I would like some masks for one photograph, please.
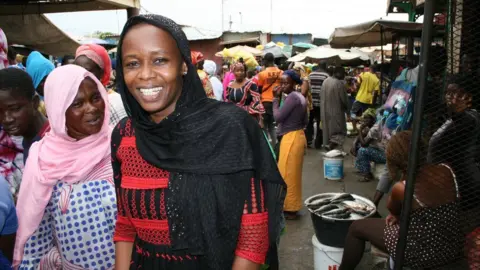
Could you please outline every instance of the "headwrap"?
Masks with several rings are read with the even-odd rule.
[[[0,70],[9,66],[8,55],[7,57],[8,46],[8,42],[5,34],[1,28],[0,29]]]
[[[209,76],[213,76],[217,74],[216,73],[217,66],[215,62],[210,60],[205,60],[204,66],[204,70]]]
[[[79,47],[76,52],[75,59],[81,56],[85,56],[91,60],[100,67],[103,72],[103,76],[100,82],[105,86],[109,84],[112,66],[111,60],[105,48],[99,45],[95,44],[84,44]]]
[[[52,72],[55,68],[52,62],[47,59],[41,54],[37,51],[32,51],[34,52],[30,53],[27,59],[27,65],[26,72],[30,75],[32,79],[34,84],[34,88],[37,89],[42,80]]]
[[[169,186],[165,191],[167,215],[173,250],[186,250],[187,254],[204,255],[206,265],[205,269],[220,270],[232,268],[238,239],[245,200],[251,191],[251,179],[262,181],[269,218],[269,239],[271,247],[275,247],[278,234],[286,187],[269,149],[269,145],[255,119],[241,108],[207,98],[201,82],[193,65],[186,35],[178,25],[170,19],[157,15],[141,15],[130,18],[123,29],[118,46],[117,63],[117,88],[122,97],[135,132],[137,149],[142,157],[151,165],[170,171]],[[158,124],[152,121],[149,115],[134,98],[125,85],[121,58],[123,40],[132,27],[143,23],[153,25],[169,33],[175,40],[182,57],[188,68],[187,74],[183,76],[183,88],[174,112]],[[270,253],[276,255],[276,249],[272,248]]]
[[[39,142],[34,143],[31,147],[24,172],[17,205],[19,227],[17,234],[14,255],[14,264],[18,265],[22,259],[25,243],[38,227],[44,214],[45,208],[50,200],[54,186],[60,181],[69,184],[74,184],[80,181],[86,181],[100,179],[112,180],[113,174],[110,162],[110,137],[108,101],[107,92],[95,76],[79,66],[73,65],[65,65],[54,70],[47,79],[45,86],[45,98],[47,111],[51,128]],[[105,103],[105,115],[102,128],[99,133],[87,137],[78,141],[72,138],[67,134],[65,113],[77,95],[80,84],[87,77],[94,80]],[[69,199],[69,195],[60,195]]]
[[[233,72],[234,74],[235,69],[239,67],[243,67],[245,70],[246,73],[246,68],[244,63],[238,61],[238,62],[233,63],[231,66],[231,72]]]
[[[301,84],[303,83],[299,75],[293,70],[288,70],[283,73],[283,74],[288,76],[297,84]]]
[[[195,51],[191,51],[191,57],[193,65],[195,65],[201,61],[204,60],[204,56],[201,52]]]

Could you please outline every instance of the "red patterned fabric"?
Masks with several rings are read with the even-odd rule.
[[[164,189],[168,187],[169,173],[146,162],[140,155],[136,148],[134,132],[129,119],[122,128],[121,122],[117,127],[122,137],[120,143],[112,142],[112,164],[114,171],[118,202],[118,217],[114,239],[116,241],[135,242],[135,238],[155,246],[171,246],[167,216]],[[268,248],[268,214],[265,210],[263,188],[252,179],[251,194],[245,201],[245,207],[237,247],[235,255],[260,264],[264,262]],[[192,255],[176,256],[162,252],[153,252],[136,243],[136,253],[146,257],[154,256],[165,260],[179,262],[195,260],[198,258]]]
[[[236,255],[249,260],[260,264],[264,263],[266,253],[267,253],[269,245],[268,240],[268,215],[266,212],[255,214],[243,214],[241,228],[237,246]]]

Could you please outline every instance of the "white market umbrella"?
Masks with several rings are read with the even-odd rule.
[[[298,62],[303,61],[308,58],[312,59],[321,60],[335,59],[339,59],[343,61],[349,61],[359,59],[365,61],[372,60],[369,54],[361,51],[357,49],[335,49],[328,46],[321,46],[323,47],[312,48],[289,59],[286,61],[294,62]]]

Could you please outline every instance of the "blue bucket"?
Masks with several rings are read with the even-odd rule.
[[[339,180],[343,179],[344,175],[343,164],[343,157],[336,157],[334,158],[324,157],[324,178],[328,180]]]

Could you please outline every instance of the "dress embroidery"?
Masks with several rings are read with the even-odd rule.
[[[200,269],[201,261],[201,256],[194,256],[183,251],[175,251],[170,248],[171,243],[166,206],[165,190],[168,186],[169,172],[153,166],[146,162],[140,155],[136,147],[134,134],[130,120],[124,120],[116,127],[111,144],[119,146],[112,149],[113,166],[120,207],[114,241],[120,241],[135,242],[135,249],[132,255],[131,269]],[[264,262],[268,248],[268,213],[264,211],[264,194],[260,182],[251,180],[251,196],[245,200],[245,208],[238,240],[236,255],[258,263]],[[120,134],[120,139],[115,140],[115,134]]]

